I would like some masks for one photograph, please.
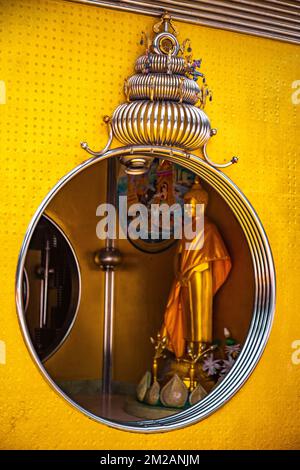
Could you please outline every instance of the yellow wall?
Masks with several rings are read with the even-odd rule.
[[[300,338],[299,293],[299,251],[296,246],[299,213],[296,189],[299,170],[296,165],[299,146],[297,127],[300,105],[292,102],[292,83],[300,78],[299,49],[295,45],[180,23],[181,38],[190,37],[196,55],[203,57],[203,69],[214,92],[214,101],[207,109],[213,124],[220,131],[209,146],[211,154],[220,161],[234,154],[240,155],[240,163],[226,171],[248,197],[256,209],[267,231],[274,254],[277,272],[278,292],[275,321],[266,350],[251,378],[230,402],[208,419],[187,429],[159,435],[141,436],[107,428],[90,420],[72,408],[49,387],[34,365],[26,349],[18,324],[14,299],[14,280],[17,257],[27,225],[43,197],[62,175],[87,157],[79,147],[80,140],[87,140],[93,148],[105,145],[106,135],[101,119],[104,114],[109,114],[123,99],[122,87],[124,78],[132,73],[134,60],[142,51],[139,41],[141,30],[151,30],[153,18],[54,0],[0,0],[0,78],[1,222],[0,234],[1,260],[0,375],[0,447],[32,449],[43,448],[235,448],[281,448],[294,449],[299,447],[299,410],[300,364],[292,360],[292,342]]]

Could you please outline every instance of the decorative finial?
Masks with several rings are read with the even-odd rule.
[[[174,35],[176,36],[178,35],[178,31],[173,22],[171,15],[166,11],[165,11],[161,18],[153,27],[153,32],[158,33],[160,32],[160,29],[162,25],[164,27],[162,28],[164,32],[169,32],[169,28],[171,27]]]
[[[97,157],[105,153],[109,148],[113,137],[125,144],[135,145],[166,146],[172,151],[172,147],[180,148],[187,152],[201,148],[203,157],[210,166],[217,168],[224,168],[237,162],[237,157],[233,157],[229,162],[221,164],[215,163],[208,157],[206,149],[207,143],[215,133],[211,128],[209,118],[203,110],[208,100],[212,99],[212,94],[206,82],[204,74],[200,71],[201,59],[193,59],[192,54],[191,42],[188,38],[180,45],[177,39],[178,32],[169,13],[165,12],[153,27],[154,39],[143,31],[141,43],[146,42],[146,53],[137,59],[135,67],[136,73],[125,81],[124,89],[127,101],[116,108],[111,118],[105,119],[109,132],[109,140],[105,148],[98,152],[92,151],[86,143],[81,144],[83,148],[92,155]],[[125,165],[127,174],[142,174],[148,170],[149,160],[135,156],[129,159],[121,157],[121,162]]]

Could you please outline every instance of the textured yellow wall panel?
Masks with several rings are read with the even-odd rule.
[[[299,295],[299,198],[297,191],[299,172],[297,161],[299,150],[299,124],[300,104],[292,100],[292,83],[300,78],[299,48],[294,45],[186,24],[180,24],[181,40],[188,36],[192,41],[195,55],[203,58],[203,69],[214,92],[214,101],[206,108],[213,124],[220,131],[209,145],[210,155],[221,162],[234,154],[240,155],[240,163],[226,171],[254,205],[267,231],[275,259],[278,287],[276,316],[268,345],[253,375],[229,403],[209,418],[189,428],[160,435],[141,435],[114,430],[92,421],[71,407],[50,388],[36,368],[27,351],[19,328],[14,301],[14,279],[18,254],[26,228],[41,200],[62,175],[86,158],[79,146],[80,140],[87,140],[93,148],[106,144],[106,132],[101,116],[110,113],[123,99],[123,79],[132,72],[135,58],[142,52],[139,42],[141,30],[149,31],[154,21],[149,17],[56,0],[0,0],[0,80],[1,84],[0,117],[1,182],[0,187],[1,306],[0,329],[1,353],[0,422],[0,447],[12,449],[67,448],[118,448],[220,449],[233,448],[268,449],[275,448],[296,449],[300,445],[299,418],[300,365],[292,363],[292,342],[300,337]]]

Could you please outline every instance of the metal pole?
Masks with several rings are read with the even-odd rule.
[[[102,390],[103,394],[110,394],[112,390],[113,361],[113,347],[114,313],[114,274],[115,274],[113,270],[107,270],[105,273],[105,294],[104,317],[104,326],[103,349],[103,367]]]
[[[49,263],[50,249],[50,245],[49,240],[46,241],[45,256],[45,261],[44,282],[44,294],[43,299],[44,303],[43,308],[43,319],[42,326],[45,327],[47,326],[47,311],[48,295],[48,291],[49,271]]]
[[[102,268],[105,272],[105,285],[104,316],[103,354],[102,383],[102,393],[106,395],[111,393],[112,389],[113,359],[113,337],[114,315],[114,266],[111,262],[111,258],[115,249],[114,244],[115,244],[114,240],[107,237],[105,245],[105,248],[100,255]],[[115,159],[107,159],[107,188],[106,201],[111,204],[116,205],[116,163]]]
[[[38,270],[39,275],[41,280],[40,289],[40,306],[39,323],[39,327],[42,328],[47,325],[47,313],[48,291],[49,269],[50,244],[48,240],[46,240],[45,253],[45,265],[43,268],[41,260],[41,265]]]

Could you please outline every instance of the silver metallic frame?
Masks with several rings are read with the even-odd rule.
[[[208,416],[225,404],[241,387],[249,377],[261,356],[267,342],[272,324],[275,306],[275,270],[270,246],[262,225],[254,209],[238,188],[226,175],[214,168],[197,156],[182,150],[159,146],[149,146],[137,145],[112,149],[101,155],[83,162],[60,180],[48,194],[37,210],[27,230],[20,252],[16,276],[16,301],[20,325],[27,346],[40,371],[54,389],[67,400],[67,402],[89,417],[99,422],[121,430],[149,433],[173,430],[195,423]],[[49,203],[56,194],[60,190],[75,176],[94,164],[104,160],[133,154],[163,158],[179,164],[194,172],[212,186],[230,207],[244,232],[252,259],[255,281],[255,293],[252,320],[245,343],[240,354],[231,370],[220,384],[201,401],[192,407],[175,415],[155,420],[149,420],[121,423],[96,416],[83,408],[75,402],[62,391],[49,375],[43,366],[35,351],[27,329],[22,298],[22,275],[26,256],[31,237],[38,221]]]

